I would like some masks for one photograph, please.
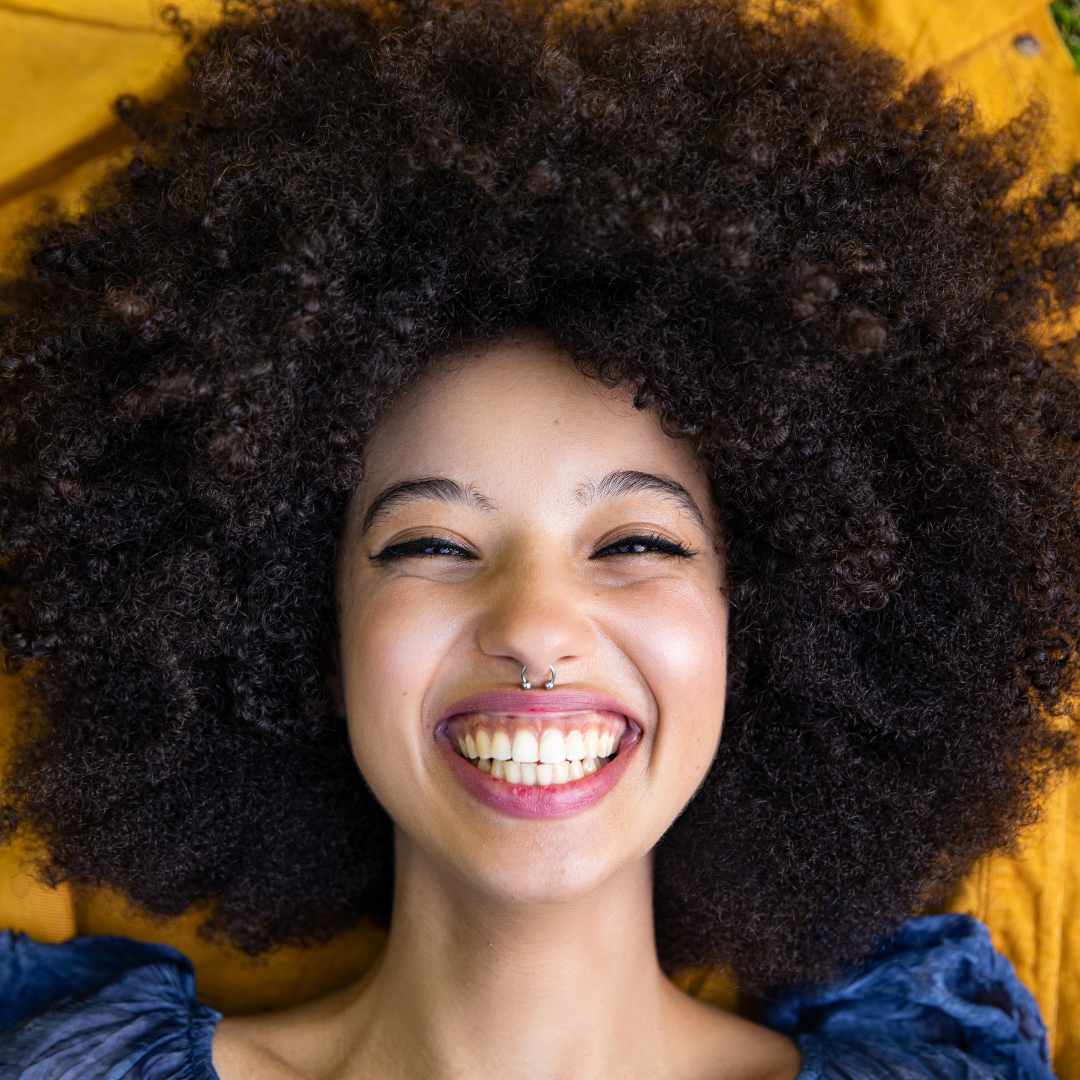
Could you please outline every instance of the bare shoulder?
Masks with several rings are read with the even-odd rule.
[[[775,1039],[764,1039],[756,1049],[746,1054],[738,1067],[726,1073],[719,1073],[714,1069],[708,1080],[796,1080],[802,1071],[802,1055],[795,1043],[779,1033],[771,1032]]]
[[[796,1080],[802,1071],[803,1066],[801,1053],[795,1043],[785,1039],[786,1045],[778,1050],[775,1062],[768,1065],[757,1080]]]
[[[802,1055],[796,1043],[786,1035],[732,1013],[709,1006],[705,1008],[711,1015],[697,1044],[701,1048],[700,1068],[693,1073],[702,1080],[796,1080],[802,1071]]]
[[[307,1076],[288,1065],[269,1050],[259,1045],[247,1032],[244,1019],[224,1017],[217,1025],[212,1041],[212,1065],[221,1080],[311,1080]]]

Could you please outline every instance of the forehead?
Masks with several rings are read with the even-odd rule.
[[[650,464],[693,473],[701,468],[689,444],[665,435],[654,412],[633,408],[633,390],[627,386],[610,388],[580,373],[571,358],[540,331],[523,331],[491,343],[454,353],[436,362],[430,371],[398,400],[371,432],[365,457],[365,476],[392,480],[391,473],[433,468],[437,465],[496,466],[501,473],[541,458],[550,471],[564,466],[579,476],[588,464],[644,468]]]
[[[689,443],[666,435],[654,410],[634,408],[631,387],[609,387],[579,372],[572,359],[542,332],[526,332],[437,359],[424,377],[396,400],[369,435],[362,478],[353,494],[348,513],[349,527],[365,535],[412,503],[458,504],[489,517],[505,515],[557,527],[556,522],[570,523],[602,502],[646,496],[694,522],[715,538],[718,512],[705,468]]]

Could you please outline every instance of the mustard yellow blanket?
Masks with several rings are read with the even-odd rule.
[[[123,156],[129,144],[125,130],[113,118],[109,104],[121,91],[150,96],[178,69],[184,45],[159,17],[157,0],[0,0],[0,90],[5,135],[0,141],[0,276],[12,270],[11,235],[46,197],[63,209],[78,209],[81,191]],[[986,122],[995,127],[1019,113],[1033,93],[1043,97],[1051,115],[1039,176],[1068,169],[1080,159],[1080,77],[1045,4],[1008,0],[835,0],[834,6],[857,34],[905,59],[913,77],[933,66],[950,84],[973,95]],[[1048,794],[1042,819],[1017,857],[998,855],[981,863],[940,910],[970,913],[981,920],[1037,998],[1049,1029],[1055,1072],[1064,1080],[1080,1080],[1080,853],[1080,775]],[[322,949],[285,949],[261,963],[197,939],[194,930],[202,912],[158,924],[105,890],[50,889],[34,881],[25,864],[33,839],[25,836],[17,845],[0,849],[0,928],[19,929],[44,942],[59,942],[78,934],[116,934],[175,945],[194,960],[199,998],[226,1013],[284,1007],[325,992],[357,977],[382,945],[382,933],[367,923]],[[677,981],[686,990],[726,1008],[740,1009],[739,996],[722,972],[698,969],[681,972]],[[182,0],[182,15],[197,27],[218,18],[218,5],[207,0]],[[20,684],[0,677],[0,742]]]

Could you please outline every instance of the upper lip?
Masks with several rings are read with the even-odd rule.
[[[452,717],[464,713],[483,712],[504,713],[569,712],[591,710],[619,713],[643,731],[642,723],[624,704],[607,694],[581,689],[568,688],[556,690],[495,690],[479,692],[459,700],[445,710],[437,723],[438,730]]]

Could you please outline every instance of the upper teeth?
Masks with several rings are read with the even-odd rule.
[[[608,713],[589,712],[555,716],[551,714],[519,716],[478,713],[455,717],[451,722],[451,737],[464,755],[472,759],[489,759],[527,763],[557,763],[609,756],[614,752],[627,726],[627,719]]]

